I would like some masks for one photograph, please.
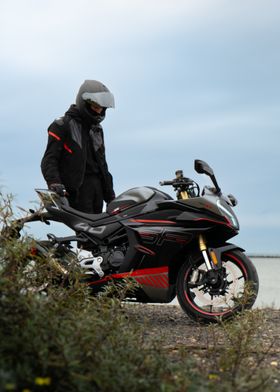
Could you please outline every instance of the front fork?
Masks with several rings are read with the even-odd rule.
[[[202,252],[203,257],[207,271],[219,269],[221,267],[221,263],[218,258],[215,252],[212,248],[207,248],[205,237],[201,234],[200,234],[198,239],[200,251]]]

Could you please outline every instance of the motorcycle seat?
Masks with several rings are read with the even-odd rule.
[[[110,216],[107,212],[105,212],[98,214],[93,214],[85,213],[81,211],[75,209],[69,206],[64,206],[61,208],[66,211],[88,220],[95,221],[100,220],[106,218]]]

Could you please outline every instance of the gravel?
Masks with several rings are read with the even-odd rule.
[[[205,356],[205,351],[209,345],[209,326],[198,324],[190,319],[179,306],[151,304],[135,304],[125,303],[124,308],[127,313],[128,317],[133,319],[141,325],[145,325],[145,334],[147,338],[161,338],[163,348],[173,355],[181,348],[186,348],[191,352],[196,354],[199,352]],[[262,327],[258,333],[261,340],[264,350],[264,361],[266,365],[273,366],[278,370],[280,376],[280,309],[269,309],[261,309],[266,319],[263,329]],[[222,343],[223,338],[218,329],[217,335]]]

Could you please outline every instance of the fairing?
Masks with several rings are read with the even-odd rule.
[[[97,290],[112,279],[122,279],[126,276],[137,276],[136,282],[140,283],[142,295],[155,302],[168,302],[172,299],[178,271],[188,254],[199,252],[197,239],[200,233],[205,235],[210,247],[214,248],[222,246],[228,239],[234,236],[237,232],[216,205],[216,198],[206,197],[198,197],[184,201],[175,201],[168,195],[152,187],[132,188],[118,197],[109,205],[107,213],[97,214],[86,214],[75,210],[67,205],[46,207],[55,220],[59,220],[67,225],[75,231],[84,235],[95,245],[109,244],[113,246],[121,239],[129,245],[123,261],[117,273],[112,274],[101,280],[87,282]],[[140,270],[142,275],[137,275]]]

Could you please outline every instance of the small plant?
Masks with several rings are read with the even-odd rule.
[[[211,325],[207,327],[208,342],[207,347],[207,360],[205,364],[206,369],[209,376],[210,386],[214,391],[218,384],[220,391],[269,391],[273,390],[273,371],[266,365],[265,360],[271,348],[273,342],[269,345],[265,344],[262,340],[261,334],[266,325],[265,313],[260,310],[247,310],[235,317],[235,319],[230,321],[220,321],[218,325]]]

